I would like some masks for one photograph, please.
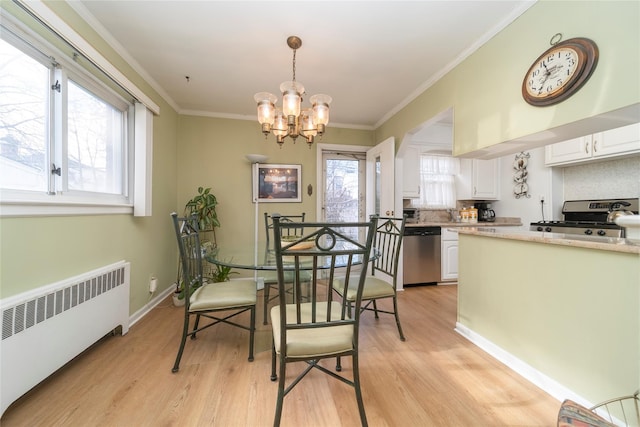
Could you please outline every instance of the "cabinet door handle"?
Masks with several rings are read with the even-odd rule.
[[[585,142],[585,154],[589,154],[589,142]]]
[[[597,139],[594,138],[593,143],[593,152],[596,153],[597,151]]]

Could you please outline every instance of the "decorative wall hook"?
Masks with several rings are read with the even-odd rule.
[[[529,191],[527,182],[528,174],[527,170],[528,160],[530,157],[529,153],[522,152],[515,155],[515,160],[513,166],[515,171],[514,174],[514,194],[516,198],[524,197],[529,198],[532,196],[527,192]]]

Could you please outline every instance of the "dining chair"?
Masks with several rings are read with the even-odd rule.
[[[271,289],[277,290],[277,277],[275,272],[265,271],[264,276],[263,305],[263,323],[265,326],[268,322],[268,304],[277,298],[277,295],[271,295]],[[274,235],[272,215],[266,212],[264,214],[266,238],[266,245],[267,249],[266,254],[267,257],[273,257],[273,248],[271,240]],[[300,226],[285,230],[282,230],[284,239],[293,238],[296,236],[301,236],[304,231],[304,227]],[[306,214],[304,212],[298,215],[280,215],[280,222],[292,222],[297,221],[304,224]],[[288,283],[292,282],[292,276],[290,272],[285,275],[289,278]],[[306,276],[301,279],[306,279]]]
[[[371,274],[366,277],[361,299],[367,303],[362,306],[361,311],[374,311],[376,319],[379,319],[379,313],[391,314],[395,316],[396,323],[401,341],[406,341],[400,322],[397,299],[397,292],[398,266],[407,215],[400,217],[378,217],[373,246],[379,252],[379,256],[371,261]],[[353,277],[349,278],[349,286],[345,288],[345,277],[337,277],[333,283],[333,289],[343,298],[347,300],[350,310],[351,304],[355,301],[358,288],[358,280]],[[393,303],[393,311],[384,310],[378,307],[377,300],[391,298]]]
[[[621,426],[628,427],[640,425],[640,391],[636,390],[633,394],[613,398],[599,403],[588,408],[569,399],[565,399],[562,403],[558,412],[557,423],[558,427],[584,426],[605,427],[614,427]]]
[[[274,242],[279,292],[278,304],[271,308],[270,314],[273,334],[271,381],[279,380],[274,426],[279,426],[285,397],[313,368],[354,387],[361,423],[365,427],[367,422],[362,396],[359,372],[359,325],[361,300],[366,268],[358,268],[358,264],[366,266],[370,257],[377,218],[373,216],[369,222],[341,223],[305,223],[304,228],[306,234],[291,242],[284,242],[278,239]],[[331,284],[338,268],[348,281],[352,276],[358,285],[355,290],[354,315],[350,317],[347,312],[347,300],[334,299]],[[342,356],[352,356],[352,375],[339,374],[320,364],[323,359],[334,358],[338,360]],[[295,362],[305,362],[308,366],[292,381],[286,386],[286,365]],[[295,299],[288,303],[285,292],[286,274],[292,266],[295,277],[293,282]],[[279,215],[273,215],[275,235],[300,225],[292,222],[281,222]],[[311,277],[308,282],[300,281],[300,274],[309,270]],[[308,286],[306,299],[301,296],[303,286]],[[277,360],[280,367],[276,373]],[[341,372],[339,364],[335,370]]]
[[[257,296],[256,285],[254,279],[244,279],[221,282],[208,283],[207,278],[203,276],[203,252],[200,242],[197,216],[191,216],[187,218],[180,218],[175,212],[171,214],[178,244],[182,275],[182,282],[185,295],[183,330],[179,350],[172,371],[177,373],[187,338],[195,339],[197,333],[221,322],[244,329],[249,331],[249,361],[253,361],[254,355],[255,316]],[[248,326],[231,320],[246,311],[250,311],[250,321]],[[201,317],[208,319],[205,325],[200,326]],[[192,316],[195,320],[191,330],[190,326]]]

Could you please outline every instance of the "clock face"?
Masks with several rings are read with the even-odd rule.
[[[552,97],[573,81],[580,64],[578,52],[574,49],[569,47],[555,49],[551,51],[542,58],[529,70],[528,77],[526,81],[526,90],[529,95],[536,98],[543,98]]]
[[[525,101],[534,106],[547,106],[563,101],[579,90],[587,81],[595,69],[598,58],[598,49],[596,44],[591,40],[584,38],[574,38],[555,44],[539,56],[530,67],[525,76],[522,83],[522,95]]]

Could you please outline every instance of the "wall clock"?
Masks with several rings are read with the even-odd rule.
[[[558,103],[570,97],[582,87],[592,74],[597,64],[599,52],[596,43],[586,38],[574,38],[559,42],[561,34],[557,33],[551,40],[552,47],[548,49],[537,58],[530,67],[525,76],[522,85],[522,95],[526,102],[534,106],[546,106]]]

